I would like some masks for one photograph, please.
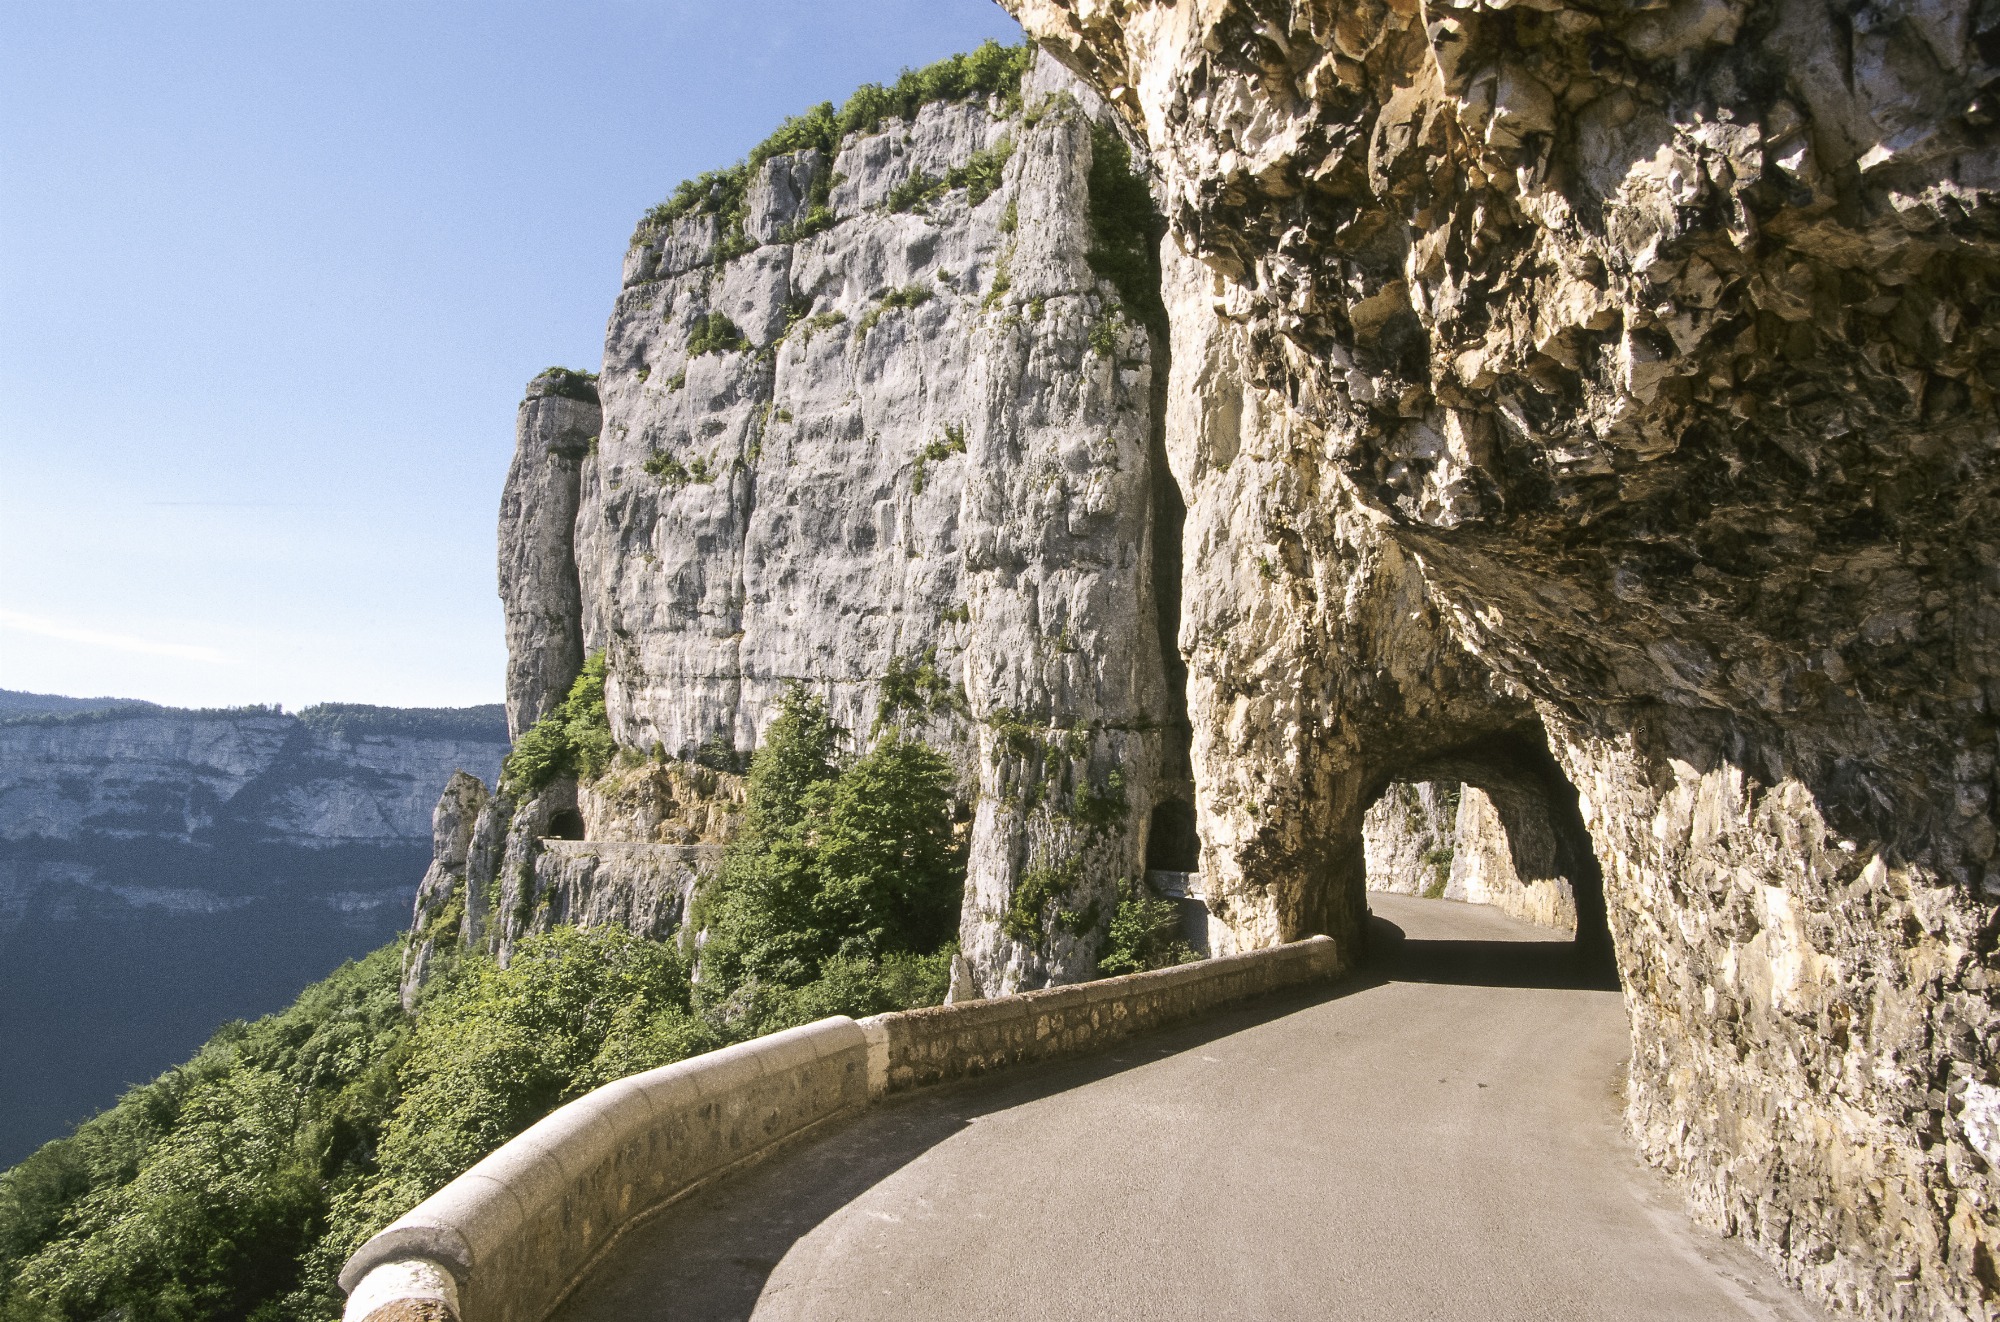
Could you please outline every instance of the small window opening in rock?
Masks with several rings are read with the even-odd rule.
[[[571,809],[563,809],[554,814],[550,820],[547,832],[547,838],[579,841],[585,839],[585,827],[583,819],[578,811]]]
[[[1146,867],[1148,871],[1190,873],[1198,871],[1200,866],[1200,846],[1193,807],[1183,799],[1169,799],[1157,804],[1151,815],[1147,843]]]

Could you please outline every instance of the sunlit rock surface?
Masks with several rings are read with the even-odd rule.
[[[953,755],[970,821],[964,995],[1089,977],[1122,879],[1142,876],[1155,807],[1192,801],[1175,635],[1180,509],[1163,450],[1164,333],[1147,279],[1141,308],[1094,268],[1106,176],[1128,157],[1108,108],[1051,61],[1039,60],[1016,99],[937,104],[844,141],[830,161],[811,151],[770,159],[750,182],[741,237],[702,213],[642,226],[629,255],[591,404],[573,378],[545,373],[523,404],[501,522],[501,589],[510,629],[509,716],[518,731],[553,706],[590,652],[605,651],[610,724],[625,756],[605,781],[551,785],[524,804],[496,798],[479,821],[467,870],[463,932],[506,954],[521,934],[570,916],[638,915],[649,929],[679,913],[741,798],[739,770],[791,684],[820,695],[860,747],[885,722],[899,722]],[[831,213],[809,225],[816,181]],[[442,914],[441,900],[419,907],[418,928]],[[569,833],[585,845],[544,846]]]
[[[1211,909],[1239,943],[1319,931],[1360,935],[1361,814],[1387,782],[1432,778],[1436,761],[1477,753],[1493,803],[1536,801],[1572,871],[1598,865],[1635,1031],[1627,1118],[1644,1155],[1681,1177],[1702,1215],[1745,1236],[1810,1291],[1878,1317],[1994,1316],[2000,1184],[1976,1139],[1996,1075],[1994,990],[1994,495],[1994,15],[1971,3],[1841,6],[1699,0],[1645,7],[1238,0],[1008,0],[1030,30],[1111,98],[1150,147],[1172,219],[1173,465],[1190,507],[1183,643]],[[1596,858],[1580,860],[1571,810]]]

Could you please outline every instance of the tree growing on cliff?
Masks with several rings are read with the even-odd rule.
[[[859,758],[844,766],[839,751],[845,735],[818,699],[794,687],[752,762],[744,823],[716,882],[699,905],[695,924],[705,930],[696,1000],[718,1010],[740,994],[774,986],[800,988],[828,975],[830,966],[842,959],[877,965],[933,956],[952,938],[964,883],[964,856],[952,828],[952,770],[943,755],[892,727]]]
[[[608,765],[616,747],[609,726],[605,700],[606,655],[601,651],[590,654],[564,701],[519,736],[502,767],[501,786],[503,792],[518,799],[534,793],[562,775],[573,775],[585,780],[594,778]]]

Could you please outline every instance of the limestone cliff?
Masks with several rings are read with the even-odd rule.
[[[195,711],[119,702],[93,711],[25,711],[0,719],[0,937],[58,891],[80,887],[115,903],[170,912],[211,912],[270,888],[274,878],[244,874],[231,853],[300,849],[334,856],[344,850],[402,849],[428,838],[433,799],[457,768],[492,776],[507,746],[497,710],[418,711],[329,705],[294,715],[263,708]],[[400,903],[393,869],[365,892],[345,895],[349,904]],[[169,881],[189,869],[166,861],[178,852],[206,859],[193,889]],[[142,866],[138,850],[155,851]]]
[[[722,799],[788,685],[808,685],[860,742],[884,721],[899,721],[957,757],[971,840],[965,933],[971,996],[1089,976],[1121,879],[1142,874],[1155,807],[1192,801],[1174,635],[1180,509],[1162,449],[1165,331],[1157,306],[1156,213],[1109,109],[1050,60],[1036,63],[1015,92],[932,103],[818,146],[760,160],[731,211],[723,185],[648,217],[629,251],[599,377],[545,373],[523,403],[501,521],[501,589],[509,623],[509,717],[518,733],[560,698],[586,654],[605,653],[607,708],[621,769],[597,784],[556,783],[522,804],[498,795],[474,828],[463,934],[506,951],[519,933],[580,912],[674,915],[728,827],[696,794],[645,779],[707,765]]]
[[[1995,1045],[1995,572],[1994,95],[2000,32],[1990,5],[1679,0],[1641,5],[1483,0],[1007,0],[1029,29],[1108,96],[1149,146],[1173,226],[1167,297],[1174,340],[1170,456],[1190,510],[1183,633],[1205,870],[1217,918],[1243,943],[1324,931],[1359,937],[1363,812],[1388,781],[1432,779],[1442,757],[1502,806],[1506,781],[1552,825],[1565,876],[1598,867],[1634,1028],[1628,1121],[1644,1155],[1683,1178],[1699,1212],[1759,1246],[1807,1288],[1884,1317],[1993,1317],[2000,1288]]]
[[[596,408],[525,406],[504,539],[515,718],[545,709],[588,653],[605,651],[610,722],[627,761],[737,767],[785,684],[810,684],[860,737],[887,714],[960,751],[974,847],[962,929],[968,994],[1086,976],[1112,885],[1146,867],[1200,875],[1211,949],[1247,948],[1320,931],[1362,949],[1371,809],[1393,784],[1461,785],[1447,883],[1612,947],[1633,1020],[1628,1123],[1642,1153],[1683,1180],[1699,1213],[1759,1246],[1805,1287],[1856,1310],[1899,1319],[2000,1316],[2000,1059],[1995,1059],[1996,679],[1994,124],[2000,23],[1985,5],[1686,0],[1627,5],[1540,0],[1006,0],[1030,31],[1096,94],[1042,62],[1013,102],[942,102],[818,147],[764,157],[737,201],[719,180],[641,226],[609,332]],[[682,812],[606,814],[594,786],[556,783],[526,802],[488,801],[468,844],[465,929],[497,942],[561,912],[667,913],[685,858],[657,830]],[[1171,229],[1157,265],[1103,262],[1128,140]],[[544,840],[600,828],[631,848],[616,901],[582,873],[584,849]],[[1198,833],[1166,829],[1189,796]]]

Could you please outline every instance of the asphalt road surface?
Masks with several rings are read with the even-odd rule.
[[[1118,1052],[910,1094],[876,1107],[664,1211],[623,1238],[556,1316],[563,1322],[750,1318],[1029,1322],[1040,1319],[1588,1320],[1820,1318],[1743,1248],[1694,1229],[1671,1190],[1633,1158],[1617,1131],[1628,1024],[1615,984],[1572,959],[1569,943],[1483,907],[1373,894],[1377,939],[1369,970],[1336,989],[1279,997],[1134,1041]]]

